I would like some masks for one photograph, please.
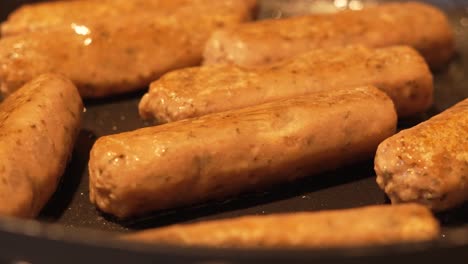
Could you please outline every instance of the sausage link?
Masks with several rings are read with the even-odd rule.
[[[344,11],[333,14],[325,14],[279,19],[274,19],[234,26],[214,33],[206,45],[204,54],[205,64],[222,63],[232,63],[243,66],[251,67],[276,62],[304,52],[319,48],[340,47],[352,44],[360,44],[372,47],[380,47],[394,45],[407,45],[412,46],[422,54],[431,66],[436,68],[445,64],[452,56],[454,52],[454,36],[446,17],[440,10],[428,4],[413,2],[407,3],[390,3],[367,8],[357,11]]]
[[[373,87],[352,89],[344,89],[278,101],[252,107],[209,115],[196,119],[188,119],[163,125],[100,138],[92,148],[89,165],[91,201],[104,211],[122,218],[141,214],[151,211],[193,204],[232,196],[237,194],[333,169],[343,165],[372,157],[378,144],[395,132],[397,118],[392,101],[386,94]]]
[[[468,99],[465,100],[436,116],[412,128],[405,130],[386,140],[379,146],[375,160],[375,170],[377,174],[377,183],[387,194],[393,203],[410,202],[417,202],[425,205],[437,211],[448,209],[461,204],[468,199]]]
[[[438,221],[434,218],[429,210],[423,206],[414,204],[393,206],[383,205],[341,210],[296,213],[261,216],[249,216],[223,220],[211,221],[182,225],[175,225],[163,228],[147,230],[121,237],[126,240],[182,246],[198,246],[244,248],[321,248],[371,246],[398,243],[423,241],[437,239],[440,231]]]
[[[248,69],[230,65],[217,65],[177,70],[167,74],[151,84],[149,92],[143,97],[139,106],[140,115],[146,119],[155,118],[163,122],[168,122],[200,116],[207,114],[245,107],[280,99],[283,99],[315,92],[367,85],[374,85],[384,91],[393,99],[399,116],[405,117],[424,112],[433,104],[433,86],[432,75],[423,58],[412,48],[405,46],[397,46],[378,49],[370,49],[359,46],[349,46],[344,48],[335,48],[311,51],[271,67],[252,69]]]
[[[41,30],[12,36],[0,40],[0,88],[3,93],[9,94],[39,74],[51,72],[64,74],[76,84],[82,97],[101,97],[133,91],[144,88],[152,81],[168,71],[184,67],[198,65],[201,61],[203,46],[213,30],[226,26],[236,24],[249,18],[249,11],[238,1],[216,1],[217,8],[207,9],[211,12],[194,13],[190,16],[183,19],[165,16],[154,16],[151,12],[128,16],[122,16],[115,20],[104,17],[100,20],[84,24],[73,23],[47,30]]]
[[[138,17],[145,14],[149,14],[148,19],[168,20],[183,20],[198,16],[209,14],[221,16],[229,16],[229,12],[236,13],[243,9],[247,9],[252,10],[255,5],[255,0],[239,0],[235,1],[223,0],[214,1],[210,0],[130,0],[79,0],[81,1],[35,3],[22,5],[21,7],[11,13],[6,21],[1,24],[1,32],[3,37],[35,31],[40,31],[49,30],[58,27],[68,27],[73,24],[82,25],[86,25],[105,20],[112,21],[112,23],[120,23],[120,19],[130,16]],[[227,10],[226,6],[231,6],[232,10]]]
[[[0,106],[0,215],[23,217],[35,217],[47,202],[55,191],[69,159],[73,148],[74,142],[80,127],[81,116],[83,108],[81,99],[75,86],[67,79],[58,75],[46,74],[36,78],[6,99]]]

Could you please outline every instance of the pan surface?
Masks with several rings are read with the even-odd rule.
[[[119,232],[126,232],[176,223],[226,218],[247,215],[258,215],[285,212],[348,208],[389,202],[376,184],[372,160],[347,168],[276,187],[263,192],[246,194],[231,200],[154,213],[137,219],[119,221],[96,210],[89,201],[87,164],[90,148],[98,137],[136,129],[153,124],[144,122],[138,117],[137,105],[146,87],[140,92],[107,99],[86,101],[83,126],[75,148],[73,158],[63,178],[60,188],[36,221],[28,221],[8,219],[0,220],[0,262],[13,263],[49,263],[54,262],[81,263],[88,260],[121,262],[134,261],[151,262],[155,260],[185,263],[248,263],[278,263],[284,261],[306,262],[320,259],[321,263],[355,263],[365,260],[383,263],[425,261],[431,262],[439,259],[461,258],[465,260],[468,255],[468,206],[438,215],[443,225],[442,235],[438,241],[429,243],[360,249],[309,251],[305,250],[265,251],[220,250],[153,247],[127,244],[109,240],[111,236]],[[457,41],[457,55],[446,68],[435,73],[435,104],[429,112],[411,120],[400,121],[399,128],[410,127],[468,97],[468,16],[468,0],[433,0],[427,1],[442,8],[450,18]],[[288,16],[313,12],[332,12],[339,8],[359,8],[363,5],[373,4],[377,1],[341,0],[330,1],[314,0],[262,0],[258,13],[259,18]],[[4,19],[9,12],[21,4],[34,1],[9,0],[0,2],[0,20]]]

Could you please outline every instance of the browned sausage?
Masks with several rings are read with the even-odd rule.
[[[78,133],[83,109],[81,99],[75,86],[67,79],[61,76],[48,74],[37,77],[5,100],[0,106],[0,215],[23,217],[35,217],[47,202],[54,192],[70,157],[75,139]]]
[[[437,239],[439,232],[439,224],[428,209],[422,206],[414,204],[392,206],[384,205],[342,210],[294,213],[263,216],[252,216],[182,225],[176,225],[164,228],[142,231],[122,237],[127,240],[187,246],[231,247],[238,248],[292,248],[296,247],[309,248],[351,247],[380,245],[407,242],[413,242]]]
[[[197,119],[189,119],[130,132],[100,138],[92,148],[89,165],[91,201],[105,212],[121,217],[128,217],[156,210],[198,203],[215,199],[221,199],[244,192],[318,173],[373,156],[377,145],[395,132],[397,118],[391,99],[378,89],[373,87],[344,89],[278,101],[242,109],[207,115]]]
[[[448,209],[461,204],[468,199],[468,99],[465,100],[429,120],[409,129],[403,131],[385,141],[379,146],[375,160],[375,170],[377,174],[377,182],[394,203],[409,202],[418,202],[438,211]]]
[[[252,69],[243,68],[231,65],[211,66],[183,69],[169,73],[151,84],[149,92],[144,96],[139,106],[140,115],[144,118],[155,118],[163,122],[168,122],[205,115],[211,113],[241,108],[271,101],[321,91],[332,90],[345,87],[354,87],[364,85],[374,85],[384,91],[393,99],[399,116],[404,117],[423,112],[429,108],[432,104],[433,87],[432,76],[424,60],[414,49],[404,46],[399,46],[376,49],[349,46],[345,48],[335,48],[311,51],[271,67]]]
[[[275,62],[301,53],[319,48],[340,47],[352,44],[362,44],[371,47],[380,47],[392,45],[409,45],[417,49],[425,58],[431,66],[437,67],[446,63],[451,57],[454,51],[454,39],[452,31],[446,17],[441,11],[427,4],[414,2],[407,3],[392,3],[371,7],[358,11],[345,11],[334,14],[315,15],[263,21],[234,26],[214,33],[208,42],[205,51],[205,63],[209,64],[218,63],[232,63],[244,66],[255,66]]]
[[[225,10],[228,5],[232,8],[231,12],[240,12],[238,10],[247,8],[252,9],[255,4],[255,0],[238,0],[234,1],[226,0],[169,0],[86,0],[79,1],[52,2],[25,4],[10,14],[7,21],[3,22],[1,26],[2,36],[9,36],[33,31],[50,30],[50,28],[68,26],[72,24],[85,25],[105,20],[115,23],[119,21],[122,17],[131,16],[139,16],[143,13],[147,13],[155,19],[160,20],[189,19],[193,17],[202,16],[208,14],[218,14],[220,18],[229,14],[229,10]]]
[[[122,16],[115,20],[104,19],[90,24],[73,24],[47,30],[17,35],[0,40],[0,83],[2,92],[8,94],[15,90],[39,74],[51,72],[64,74],[76,84],[83,97],[99,97],[132,91],[143,88],[162,74],[170,70],[200,64],[204,44],[212,31],[221,27],[238,23],[249,18],[249,12],[241,2],[231,1],[216,1],[216,6],[201,13],[195,13],[183,19],[154,16],[150,13],[133,16]]]

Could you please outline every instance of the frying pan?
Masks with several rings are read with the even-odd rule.
[[[98,137],[152,125],[139,119],[137,111],[137,105],[143,91],[112,98],[86,101],[83,126],[70,163],[58,190],[37,220],[0,219],[0,263],[83,263],[90,262],[119,263],[294,263],[396,263],[415,263],[454,262],[465,263],[468,258],[468,205],[437,215],[442,224],[442,235],[438,240],[424,243],[342,249],[338,248],[319,250],[302,249],[268,250],[213,249],[192,247],[188,248],[158,245],[148,245],[119,241],[113,238],[119,233],[183,222],[192,222],[246,215],[257,215],[284,212],[348,208],[374,204],[389,203],[385,196],[375,183],[372,160],[336,171],[304,179],[297,182],[272,188],[263,192],[245,194],[231,200],[153,213],[137,219],[120,221],[98,211],[89,203],[87,163],[91,146]],[[400,128],[410,127],[440,112],[468,96],[468,14],[468,0],[430,0],[432,4],[437,5],[447,13],[453,26],[457,42],[457,55],[447,67],[435,73],[435,105],[425,114],[399,123]],[[356,6],[376,3],[371,0],[364,1],[274,0],[263,0],[258,11],[258,18],[288,16],[293,14],[335,10],[337,6]],[[36,1],[18,0],[5,0],[0,2],[0,20],[5,19],[6,15],[22,4]]]

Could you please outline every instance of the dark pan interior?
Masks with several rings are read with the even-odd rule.
[[[59,224],[68,232],[77,232],[77,228],[89,228],[104,231],[126,232],[176,223],[225,218],[246,215],[258,215],[284,212],[347,208],[376,204],[389,203],[384,194],[376,185],[372,160],[336,171],[304,179],[294,183],[278,186],[262,192],[245,194],[231,200],[153,213],[141,218],[121,221],[99,212],[90,203],[88,197],[88,180],[87,163],[90,149],[97,138],[102,136],[131,130],[151,125],[139,119],[137,111],[137,104],[144,91],[136,93],[102,100],[85,101],[86,110],[83,127],[78,139],[72,160],[64,176],[58,191],[39,217],[40,222]],[[445,10],[453,26],[457,41],[457,54],[448,67],[435,73],[435,104],[427,114],[408,120],[401,120],[399,124],[400,129],[410,127],[468,97],[468,11],[468,1],[457,0],[431,0],[430,2]],[[437,215],[443,225],[443,234],[437,242],[437,247],[453,247],[458,238],[466,236],[468,228],[468,204],[458,209]],[[287,16],[298,13],[321,11],[324,2],[309,0],[263,0],[259,12],[259,18]],[[30,1],[17,1],[9,0],[0,2],[1,21],[16,6]],[[464,250],[468,252],[468,244],[463,244]],[[216,251],[206,251],[207,254],[217,254]],[[362,1],[366,4],[373,1]],[[35,238],[40,243],[40,238]]]

